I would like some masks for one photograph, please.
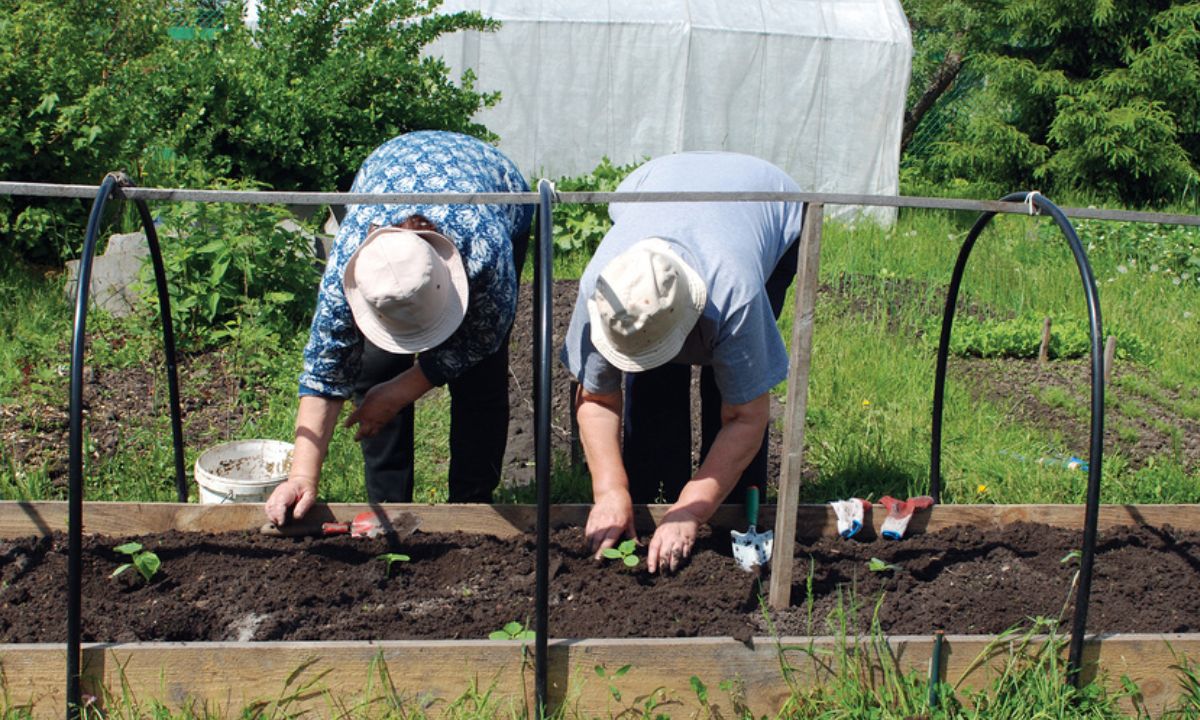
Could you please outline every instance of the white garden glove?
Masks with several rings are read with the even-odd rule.
[[[844,538],[850,538],[861,530],[865,511],[871,507],[869,502],[859,498],[853,498],[846,500],[833,501],[829,503],[836,514],[839,535]]]
[[[882,524],[881,535],[887,539],[898,540],[902,538],[915,510],[927,509],[933,505],[933,499],[928,496],[920,496],[903,501],[887,496],[880,498],[880,502],[888,511],[888,515]]]

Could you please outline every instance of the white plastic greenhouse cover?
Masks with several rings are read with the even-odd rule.
[[[455,78],[467,67],[475,71],[477,90],[502,92],[502,101],[474,118],[500,137],[500,147],[531,176],[557,177],[588,173],[606,156],[619,165],[677,151],[723,149],[761,156],[786,170],[806,191],[873,194],[897,194],[901,127],[912,56],[911,34],[898,0],[445,0],[438,12],[475,10],[504,24],[494,33],[467,32],[444,36],[428,47],[428,54],[444,58]],[[894,217],[894,211],[874,209],[869,212],[882,221]]]

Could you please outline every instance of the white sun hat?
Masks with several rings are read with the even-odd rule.
[[[468,281],[462,259],[454,243],[440,233],[383,227],[372,229],[362,244],[347,262],[343,282],[346,297],[358,329],[373,344],[392,353],[413,354],[436,346],[451,336],[463,320],[468,302]]]
[[[675,252],[667,241],[660,238],[648,238],[638,242],[608,262],[598,276],[593,294],[587,301],[593,346],[614,366],[627,372],[648,370],[666,363],[677,355],[704,308],[707,299],[706,286],[700,275]]]

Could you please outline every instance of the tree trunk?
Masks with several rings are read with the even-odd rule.
[[[962,53],[950,50],[941,64],[931,77],[924,91],[911,109],[906,111],[902,130],[901,153],[905,151],[911,140],[916,127],[939,98],[952,84],[961,70],[963,63]]]

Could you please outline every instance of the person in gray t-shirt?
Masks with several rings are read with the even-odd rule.
[[[615,203],[609,208],[614,224],[584,271],[561,359],[581,384],[575,402],[581,437],[593,480],[594,504],[585,529],[589,544],[596,554],[634,533],[632,505],[664,498],[673,504],[649,544],[648,570],[673,569],[691,552],[698,528],[738,485],[765,487],[769,391],[787,376],[788,356],[775,323],[796,266],[796,242],[801,230],[803,204],[796,202]],[[618,187],[618,191],[717,191],[800,192],[795,182],[780,169],[760,158],[725,152],[689,152],[654,159],[637,169]],[[702,453],[700,466],[693,475],[691,461],[690,386],[692,365],[701,365]]]

